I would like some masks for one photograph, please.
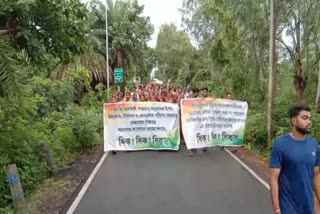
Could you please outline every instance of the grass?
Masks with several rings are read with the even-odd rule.
[[[22,214],[40,214],[44,212],[48,208],[53,207],[54,203],[65,202],[65,198],[62,198],[67,194],[71,194],[76,186],[75,184],[77,181],[76,179],[69,177],[65,178],[61,178],[59,179],[55,178],[51,178],[44,181],[39,187],[36,191],[27,198],[23,208],[15,213]]]

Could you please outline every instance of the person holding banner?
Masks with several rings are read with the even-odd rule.
[[[160,102],[167,102],[167,97],[168,95],[166,90],[165,89],[161,91],[160,98]]]
[[[124,99],[122,100],[125,102],[130,102],[131,98],[131,92],[126,90]]]
[[[147,101],[144,93],[143,93],[139,95],[139,100],[140,102],[144,102]]]
[[[191,91],[191,95],[192,97],[190,98],[203,98],[203,97],[200,93],[200,92],[199,88],[196,87],[192,89]],[[197,149],[190,149],[190,151],[189,156],[193,156],[196,151],[197,153]],[[202,148],[202,151],[205,152],[208,150],[206,148]]]
[[[172,92],[174,93],[171,93],[170,98],[170,102],[173,103],[178,103],[179,105],[178,100],[178,94],[177,96],[176,92]]]
[[[122,100],[122,98],[120,96],[122,95],[119,93],[122,93],[118,91],[117,93],[112,95],[112,98],[111,103],[115,103],[123,101]],[[115,155],[116,153],[116,151],[112,151],[112,154]]]
[[[225,93],[224,99],[226,99],[231,100],[232,98],[232,93],[228,91],[228,92]],[[236,148],[231,152],[237,152],[237,148]],[[224,149],[224,146],[221,146],[221,149]]]
[[[209,97],[208,93],[208,89],[209,88],[205,87],[203,89],[202,87],[201,93],[204,98],[208,98]]]
[[[225,97],[225,99],[227,99],[231,100],[232,98],[232,93],[230,92],[226,92]]]
[[[292,127],[291,133],[285,134],[276,139],[272,147],[269,164],[270,170],[270,182],[271,198],[275,214],[315,214],[314,198],[313,191],[315,192],[316,198],[320,202],[320,173],[319,169],[320,163],[320,159],[318,145],[316,139],[310,136],[311,130],[311,109],[305,105],[300,104],[292,107],[289,111],[289,117]]]
[[[132,100],[130,101],[134,102],[138,102],[139,101],[138,97],[138,93],[134,91],[132,94]]]
[[[112,95],[112,100],[111,101],[112,103],[116,103],[117,101],[117,95],[115,94]]]

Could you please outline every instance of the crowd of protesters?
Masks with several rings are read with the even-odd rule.
[[[120,92],[120,87],[118,87],[118,91],[112,95],[112,102],[167,102],[180,104],[180,99],[195,98],[206,98],[215,97],[213,94],[209,95],[208,87],[203,87],[199,89],[198,87],[188,87],[178,88],[174,87],[172,81],[169,79],[167,82],[161,83],[154,81],[149,82],[151,83],[145,84],[138,84],[131,89],[133,90],[129,90],[126,88],[124,93]],[[224,99],[232,99],[232,95],[231,92],[226,92]],[[189,155],[192,156],[198,149],[191,149]],[[202,151],[207,151],[207,148],[203,148]],[[113,152],[114,154],[117,152]]]
[[[188,87],[178,88],[174,87],[170,78],[167,82],[160,84],[153,81],[149,83],[144,85],[140,84],[137,85],[131,90],[126,89],[124,93],[119,90],[112,95],[112,102],[149,102],[147,101],[154,102],[161,102],[180,103],[180,100],[186,98],[205,98],[210,97],[208,92],[208,88],[204,87],[200,89],[196,87]],[[224,98],[231,99],[231,93],[227,92]]]

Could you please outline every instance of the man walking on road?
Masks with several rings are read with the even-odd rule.
[[[318,201],[320,200],[320,173],[319,169],[320,161],[317,142],[313,137],[309,136],[311,129],[311,118],[310,107],[303,105],[294,105],[289,111],[289,115],[292,126],[292,132],[281,136],[274,142],[271,153],[270,162],[270,181],[271,195],[274,213],[279,214],[315,214],[313,190],[315,194]]]

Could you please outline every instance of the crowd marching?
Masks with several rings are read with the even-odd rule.
[[[311,108],[301,103],[290,108],[289,112],[289,116],[292,127],[292,131],[277,138],[272,147],[269,164],[270,170],[270,186],[273,209],[275,214],[315,214],[315,201],[316,203],[316,213],[320,213],[319,203],[320,199],[320,152],[316,138],[310,137],[311,127]],[[112,96],[112,102],[167,102],[179,104],[181,99],[196,98],[204,98],[215,97],[210,96],[206,87],[200,89],[196,87],[174,88],[170,79],[165,84],[157,84],[155,81],[145,85],[138,85],[130,91],[126,90],[124,96],[119,90]],[[228,91],[223,99],[232,99],[232,94]],[[198,149],[190,149],[190,155],[193,155]],[[201,150],[206,151],[206,147]],[[183,134],[181,138],[183,142]]]
[[[117,91],[112,96],[112,103],[119,102],[167,102],[180,104],[180,99],[195,98],[215,98],[213,94],[209,95],[208,87],[203,87],[200,89],[197,87],[192,87],[186,86],[182,88],[178,88],[174,87],[171,78],[169,80],[163,83],[162,82],[152,81],[147,84],[138,84],[132,88],[132,90],[125,89],[125,93],[122,93],[119,86]],[[225,94],[225,99],[232,99],[232,93],[228,91]],[[189,155],[192,156],[198,149],[191,149]],[[206,151],[207,149],[203,147],[202,151]],[[183,136],[181,133],[181,138],[183,141]],[[114,150],[112,154],[117,154]],[[233,150],[236,151],[237,149]]]
[[[186,98],[204,98],[215,97],[213,96],[209,96],[208,90],[207,86],[200,89],[196,87],[187,87],[179,88],[173,87],[172,81],[170,79],[164,83],[159,83],[152,81],[147,84],[138,84],[134,86],[132,90],[125,89],[125,93],[120,92],[120,86],[117,92],[112,95],[112,102],[160,102],[180,103],[180,100]],[[226,92],[225,97],[227,100],[233,98],[231,92]]]

